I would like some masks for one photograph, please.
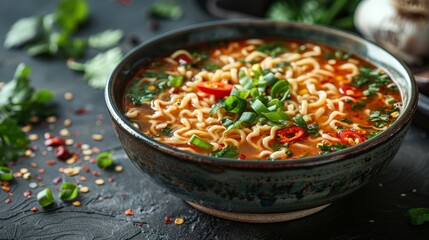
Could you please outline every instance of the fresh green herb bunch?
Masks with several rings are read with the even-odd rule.
[[[31,69],[30,67],[24,64],[20,64],[17,68],[13,79],[0,89],[0,165],[4,165],[9,161],[15,160],[22,155],[28,146],[29,142],[26,136],[22,131],[19,125],[27,123],[31,117],[36,116],[43,117],[54,114],[54,109],[46,106],[48,102],[52,100],[53,96],[53,93],[47,90],[40,90],[36,91],[30,84],[30,80],[29,76]]]

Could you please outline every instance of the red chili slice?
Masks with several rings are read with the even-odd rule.
[[[226,84],[218,82],[201,82],[197,84],[198,89],[201,91],[205,93],[214,95],[216,98],[220,98],[225,97],[230,95],[231,91],[233,86],[229,84]]]
[[[340,139],[342,144],[353,146],[356,145],[365,141],[365,139],[361,134],[354,130],[346,129],[338,132],[338,135]]]
[[[187,64],[193,62],[194,60],[193,58],[185,54],[180,54],[174,58],[175,60],[179,62],[179,64]]]
[[[301,140],[306,137],[306,133],[304,129],[300,127],[296,126],[292,126],[292,127],[283,128],[283,129],[277,131],[277,135],[280,143],[284,143],[295,142]]]
[[[353,97],[361,97],[363,95],[361,91],[357,88],[354,87],[350,85],[341,85],[343,86],[339,87],[339,91],[341,94]]]

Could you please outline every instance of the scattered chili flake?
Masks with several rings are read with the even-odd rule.
[[[180,225],[184,223],[185,222],[184,218],[176,218],[174,222],[176,225]]]
[[[23,179],[28,180],[30,178],[31,174],[30,172],[27,172],[23,174]]]
[[[12,202],[13,201],[9,198],[8,197],[5,201],[6,204],[8,204]]]
[[[68,149],[62,145],[60,146],[58,146],[55,150],[55,155],[58,159],[63,160],[65,160],[71,157],[72,156]]]
[[[50,139],[54,137],[55,136],[51,133],[48,132],[44,133],[44,138],[46,139]]]
[[[115,180],[111,177],[109,177],[108,180],[109,183],[111,183]]]
[[[103,139],[103,135],[101,134],[93,134],[92,137],[93,140],[96,141],[102,141]]]
[[[168,216],[166,216],[165,219],[165,224],[171,224],[172,222],[172,218]]]
[[[31,182],[30,184],[29,182],[29,187],[33,189],[37,188],[37,183],[35,182]]]
[[[28,168],[22,168],[18,171],[23,174],[24,174],[28,172],[29,172]]]
[[[34,179],[38,181],[44,180],[43,179],[41,176],[37,175],[33,177],[35,178]]]
[[[65,92],[67,93],[64,93],[64,99],[70,101],[73,99],[73,93],[69,92]]]
[[[73,206],[77,207],[81,206],[81,202],[79,201],[73,201],[72,204]]]
[[[58,137],[55,137],[47,139],[44,143],[46,146],[60,146],[65,144],[65,139]]]
[[[80,176],[79,179],[81,181],[85,181],[88,179],[84,176]]]
[[[133,214],[133,210],[132,209],[128,209],[123,213],[128,216],[132,216]]]
[[[51,165],[55,165],[56,163],[56,161],[52,159],[50,159],[46,161],[46,164]]]
[[[57,120],[58,119],[54,116],[49,116],[51,117],[47,117],[46,120],[48,123],[55,123]]]
[[[97,171],[92,171],[92,175],[96,177],[100,177],[101,175],[101,173]]]
[[[30,134],[29,136],[28,134],[28,138],[30,141],[34,141],[38,140],[39,137],[38,134]]]
[[[37,166],[37,163],[35,162],[31,162],[31,166],[34,168],[38,167]]]
[[[62,178],[61,177],[57,177],[55,178],[51,181],[55,184],[57,184],[61,182],[62,180]]]
[[[72,125],[72,121],[69,119],[65,119],[63,123],[64,126],[68,127]]]
[[[28,190],[24,192],[23,195],[27,198],[31,196],[32,194],[31,190]]]
[[[35,207],[33,207],[29,210],[33,212],[38,212],[39,210],[39,208]]]
[[[154,31],[158,29],[159,29],[159,22],[156,20],[152,20],[149,22],[149,26],[150,30]]]
[[[17,178],[21,178],[23,174],[19,172],[15,172],[14,174],[13,172],[13,176]]]
[[[88,173],[90,170],[90,169],[87,165],[83,164],[81,166],[84,171]]]
[[[122,172],[123,171],[123,167],[120,165],[116,165],[114,169],[115,172]]]
[[[38,168],[38,173],[40,174],[44,174],[46,170],[44,168],[40,168],[39,170]]]
[[[85,114],[89,112],[89,110],[85,108],[79,108],[75,110],[74,113],[76,115],[81,115]]]
[[[6,192],[10,192],[11,188],[10,190],[10,187],[6,186],[2,186],[2,190]]]

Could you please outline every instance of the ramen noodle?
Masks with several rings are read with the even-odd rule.
[[[285,40],[263,39],[249,39],[205,44],[175,51],[168,55],[155,58],[141,66],[138,72],[130,81],[124,96],[124,112],[135,127],[155,140],[184,151],[224,158],[270,160],[281,160],[307,157],[335,152],[361,143],[375,136],[390,126],[399,115],[401,108],[401,95],[396,85],[384,71],[355,55],[320,44]]]

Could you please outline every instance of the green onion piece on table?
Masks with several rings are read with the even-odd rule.
[[[429,208],[412,208],[407,211],[407,215],[411,224],[416,225],[421,225],[425,222],[429,222]]]
[[[13,171],[9,168],[0,166],[0,181],[11,181],[13,178]]]
[[[70,182],[65,182],[61,184],[60,188],[59,197],[64,201],[68,201],[72,200],[76,198],[78,194],[78,189],[76,185]]]
[[[102,168],[106,168],[110,167],[113,163],[113,159],[112,156],[110,152],[103,152],[99,154],[98,154],[96,158],[97,162],[97,165]]]
[[[46,188],[38,193],[37,196],[38,203],[43,207],[47,207],[51,205],[55,202],[52,192],[50,189],[51,188]]]
[[[198,147],[202,149],[208,150],[213,147],[213,145],[197,136],[198,135],[193,135],[189,141],[190,144]]]

